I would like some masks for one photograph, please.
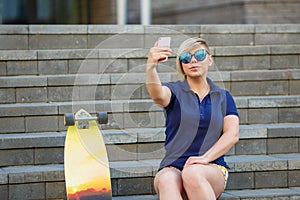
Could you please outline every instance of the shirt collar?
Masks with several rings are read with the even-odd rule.
[[[210,93],[219,92],[221,92],[221,88],[217,85],[209,78],[207,78],[207,81],[210,87]],[[191,92],[191,90],[186,79],[183,79],[185,80],[181,82],[181,85],[182,89],[186,92]]]

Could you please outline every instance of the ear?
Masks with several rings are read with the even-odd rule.
[[[210,66],[212,66],[213,62],[213,58],[212,55],[209,55],[208,59],[209,65]]]

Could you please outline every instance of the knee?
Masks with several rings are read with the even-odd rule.
[[[181,180],[176,173],[173,172],[169,170],[155,176],[154,183],[156,189],[159,190],[163,190],[165,188],[169,189],[172,188],[177,188],[179,189],[181,184]]]
[[[182,175],[183,185],[192,189],[192,188],[196,188],[194,189],[201,187],[201,185],[208,183],[206,182],[208,181],[204,178],[206,177],[202,175],[201,171],[201,167],[197,165],[193,165],[188,167],[184,169],[183,168]]]

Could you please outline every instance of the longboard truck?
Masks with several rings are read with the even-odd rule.
[[[83,111],[76,119],[75,114],[71,113],[65,113],[64,118],[64,125],[67,126],[71,126],[75,125],[75,122],[78,121],[80,122],[96,120],[98,123],[99,124],[107,124],[108,122],[108,116],[107,112],[98,112],[96,113],[96,117],[94,117],[87,115],[86,115]]]

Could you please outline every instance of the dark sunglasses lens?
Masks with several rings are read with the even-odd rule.
[[[206,57],[206,50],[202,49],[201,49],[197,51],[196,51],[194,55],[197,60],[199,61],[203,61]]]
[[[189,53],[184,53],[182,54],[181,54],[179,58],[182,63],[186,64],[190,62],[192,58],[191,54]]]

